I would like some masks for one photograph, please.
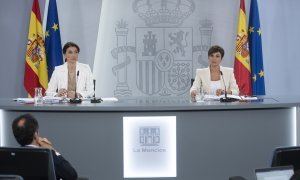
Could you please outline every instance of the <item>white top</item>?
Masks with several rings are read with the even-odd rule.
[[[211,86],[211,78],[210,67],[208,67],[206,68],[197,69],[196,71],[196,74],[195,79],[193,85],[190,90],[190,94],[193,91],[200,92],[198,91],[202,88],[204,92],[210,92]],[[234,76],[233,70],[232,68],[224,67],[220,66],[220,71],[224,72],[223,73],[223,78],[225,83],[222,82],[221,84],[221,88],[219,89],[225,90],[225,84],[227,89],[227,90],[231,90],[233,95],[239,95],[239,89],[237,83],[236,85],[236,80]]]
[[[221,80],[217,80],[219,81],[210,81],[210,90],[209,94],[214,95],[216,95],[216,91],[217,89],[221,89]]]
[[[77,93],[80,93],[83,98],[92,97],[94,93],[93,86],[93,79],[91,70],[89,66],[89,65],[77,62],[76,65],[76,72],[79,72],[77,77],[76,89]],[[47,96],[54,96],[56,95],[58,90],[62,88],[67,89],[68,89],[68,72],[67,63],[64,64],[59,66],[56,66],[49,83],[48,84],[48,88],[46,92]]]

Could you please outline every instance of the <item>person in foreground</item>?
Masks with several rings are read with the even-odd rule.
[[[40,137],[38,132],[38,128],[39,126],[37,121],[32,115],[28,114],[25,114],[18,117],[13,121],[12,126],[13,133],[15,138],[20,145],[26,147],[30,147],[37,148],[41,147],[50,149],[52,153],[55,171],[56,173],[56,179],[59,180],[61,179],[66,180],[76,180],[77,178],[77,173],[76,171],[68,161],[53,148],[52,144],[48,139]]]
[[[69,42],[64,45],[63,50],[65,61],[64,65],[56,66],[51,77],[46,94],[52,96],[64,97],[75,98],[75,89],[78,97],[92,97],[94,92],[93,89],[93,79],[91,70],[88,64],[78,63],[78,56],[80,49],[78,45],[72,42]]]
[[[292,180],[300,180],[300,170],[296,170],[294,173],[294,175],[289,179]]]
[[[196,72],[196,76],[193,84],[190,90],[191,97],[194,98],[199,92],[201,88],[203,92],[207,94],[211,94],[219,96],[225,93],[225,88],[224,84],[225,82],[227,94],[239,95],[239,90],[232,68],[224,67],[220,66],[220,64],[224,56],[224,49],[221,47],[217,45],[214,46],[210,47],[209,52],[208,50],[209,67],[201,69],[197,69]],[[223,81],[224,78],[224,83]]]

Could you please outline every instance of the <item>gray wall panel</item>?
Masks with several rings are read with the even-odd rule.
[[[172,180],[221,179],[226,179],[230,176],[237,175],[241,175],[253,180],[253,169],[259,167],[269,167],[274,148],[278,146],[285,146],[294,145],[294,108],[284,108],[282,109],[241,110],[215,111],[188,111],[166,112],[111,112],[113,113],[98,112],[32,112],[40,122],[40,133],[51,140],[58,151],[71,161],[77,170],[80,176],[87,177],[91,179],[104,179],[119,180],[123,179],[123,143],[122,116],[162,116],[177,115],[177,178],[167,178]],[[17,145],[13,137],[10,129],[12,119],[24,112],[6,111],[4,113],[5,120],[3,129],[5,129],[5,145],[12,146]]]

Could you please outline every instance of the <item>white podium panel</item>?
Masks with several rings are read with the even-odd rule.
[[[142,117],[123,117],[123,137],[124,169],[124,178],[128,178],[171,177],[176,177],[176,116],[144,116]]]

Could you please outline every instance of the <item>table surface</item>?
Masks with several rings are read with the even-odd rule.
[[[0,135],[2,132],[2,144],[6,146],[17,146],[11,130],[11,124],[14,118],[24,113],[31,113],[38,119],[41,133],[55,143],[55,147],[72,163],[77,170],[79,175],[91,179],[98,179],[100,172],[102,179],[123,180],[123,116],[176,116],[177,168],[177,178],[168,178],[172,180],[201,179],[227,179],[231,176],[240,175],[253,180],[253,169],[260,167],[268,167],[274,148],[280,146],[290,146],[295,145],[297,131],[295,117],[295,109],[300,103],[300,98],[290,97],[263,97],[256,101],[224,103],[216,101],[208,101],[195,103],[191,102],[189,97],[120,97],[118,102],[105,102],[98,104],[92,104],[87,101],[80,104],[45,104],[37,106],[33,104],[21,104],[10,99],[0,99],[0,109],[6,112],[2,113],[3,119],[2,130],[0,127]],[[217,168],[219,173],[214,173]]]
[[[248,109],[277,108],[286,108],[298,106],[300,105],[300,97],[265,97],[259,97],[258,100],[250,101],[243,101],[231,102],[227,103],[216,101],[192,102],[189,97],[126,97],[118,98],[118,102],[105,102],[93,104],[88,100],[84,101],[80,104],[61,103],[57,104],[44,104],[40,105],[28,104],[24,104],[11,100],[13,99],[5,98],[0,99],[0,109],[7,110],[17,110],[40,111],[176,111],[180,110],[182,111],[205,110],[225,110]]]

